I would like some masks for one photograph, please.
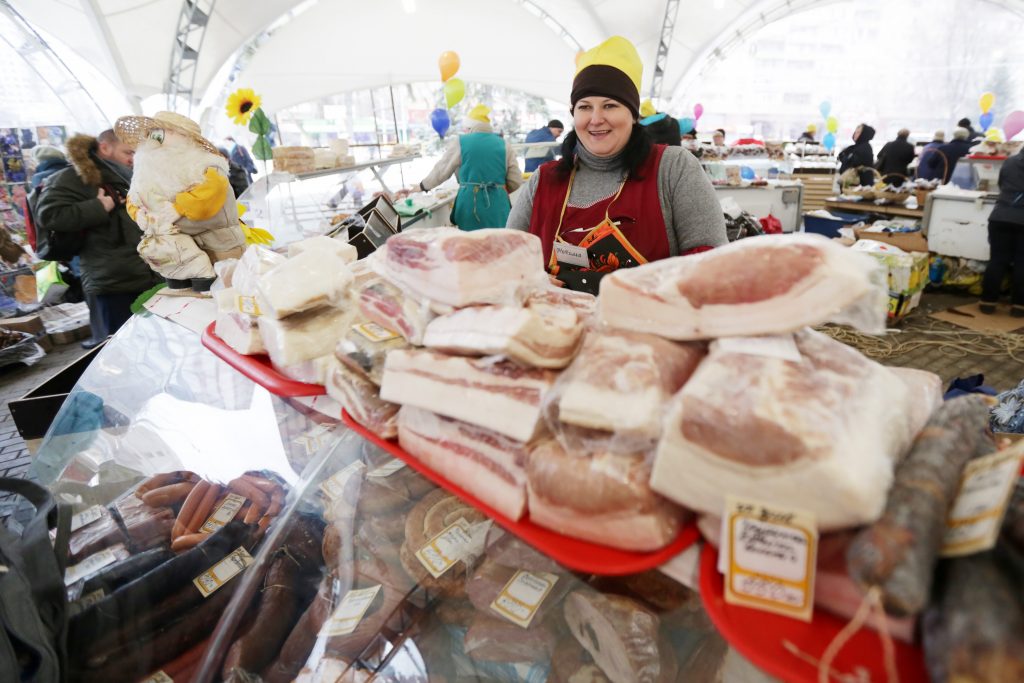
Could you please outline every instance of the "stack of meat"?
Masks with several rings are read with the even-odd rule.
[[[262,246],[249,246],[238,261],[217,262],[218,280],[211,289],[218,307],[215,329],[217,336],[239,353],[246,355],[263,354],[266,350],[259,332],[256,299],[258,282],[264,273],[287,260],[284,256]]]

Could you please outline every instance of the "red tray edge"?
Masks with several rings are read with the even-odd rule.
[[[638,553],[620,550],[565,536],[553,531],[534,525],[526,518],[518,523],[501,514],[479,499],[431,469],[403,449],[396,443],[386,440],[357,422],[347,411],[342,411],[342,421],[353,430],[401,460],[431,481],[484,513],[509,532],[569,568],[574,570],[598,575],[613,576],[633,574],[659,567],[699,540],[699,531],[692,520],[684,525],[675,539],[663,548],[649,553]],[[564,544],[583,550],[589,548],[616,559],[616,563],[610,566],[606,564],[597,565],[580,560],[579,556],[567,553]],[[557,541],[563,545],[545,543],[542,538],[539,545],[535,535],[550,535],[552,541]],[[530,524],[527,535],[523,534],[523,524]]]
[[[215,332],[215,322],[211,322],[203,332],[200,338],[203,346],[240,373],[277,396],[287,398],[324,395],[327,391],[323,385],[312,384],[295,381],[283,376],[267,364],[251,357],[240,354],[225,343]]]

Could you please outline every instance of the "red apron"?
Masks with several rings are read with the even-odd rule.
[[[638,171],[643,180],[628,179],[621,187],[618,193],[586,208],[578,208],[566,205],[572,176],[563,176],[555,172],[556,161],[545,163],[537,171],[541,176],[534,197],[529,231],[541,238],[545,262],[550,270],[552,246],[556,239],[575,245],[579,244],[591,230],[609,218],[643,259],[647,262],[668,258],[671,252],[658,193],[658,170],[665,145],[654,145],[647,159]],[[599,265],[592,262],[592,270],[599,270]]]

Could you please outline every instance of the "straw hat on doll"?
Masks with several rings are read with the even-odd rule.
[[[148,138],[151,132],[156,129],[170,130],[189,138],[195,143],[215,155],[219,155],[218,148],[202,136],[199,124],[185,116],[174,112],[163,111],[156,113],[153,117],[139,116],[127,116],[119,118],[115,125],[115,133],[121,141],[133,147],[137,146],[144,139]]]

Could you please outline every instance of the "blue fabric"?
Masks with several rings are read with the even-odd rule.
[[[943,178],[944,182],[948,182],[954,171],[958,161],[963,157],[967,155],[974,143],[968,140],[953,139],[955,140],[942,145],[937,148],[945,157],[948,164],[948,170]],[[943,170],[944,166],[942,159],[939,155],[932,154],[924,163],[940,172]]]
[[[525,140],[526,143],[532,143],[553,142],[558,138],[552,135],[548,127],[542,127],[528,133]],[[552,147],[544,157],[527,158],[525,161],[525,171],[529,173],[535,171],[542,164],[555,159],[555,151]]]
[[[37,167],[31,178],[30,183],[31,189],[35,189],[48,177],[61,170],[70,166],[70,164],[66,159],[50,158],[41,162]]]
[[[975,393],[991,396],[995,396],[998,392],[992,387],[984,384],[984,375],[979,374],[962,378],[956,378],[950,384],[944,396],[944,400],[949,400],[960,396]]]
[[[506,187],[506,152],[504,140],[495,133],[478,132],[461,135],[459,139],[461,160],[458,171],[459,191],[451,215],[453,223],[463,230],[505,227],[511,207]]]

